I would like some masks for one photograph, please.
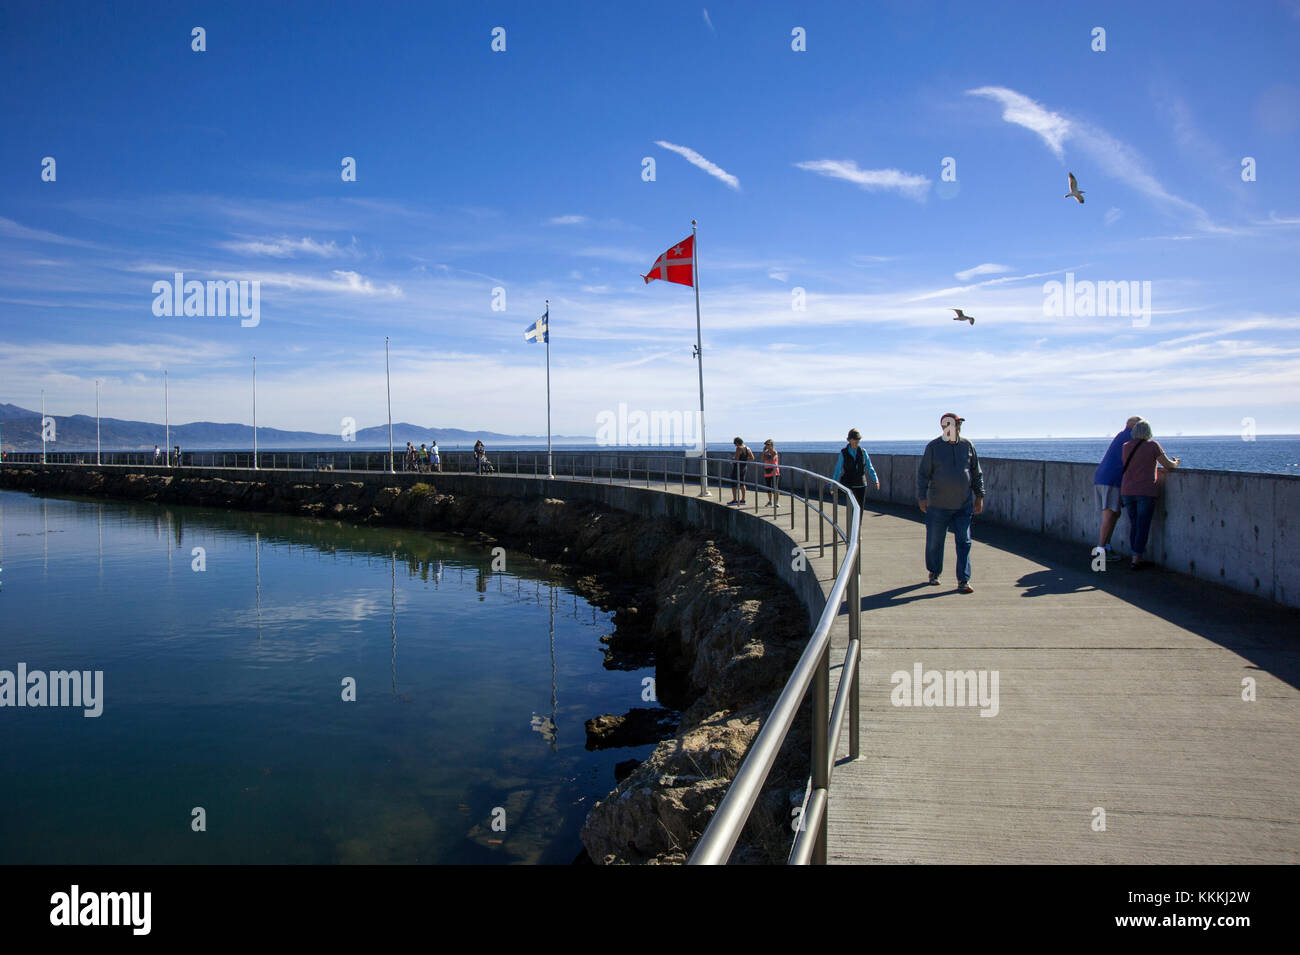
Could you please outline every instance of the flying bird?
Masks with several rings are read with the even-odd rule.
[[[1068,179],[1070,188],[1070,192],[1065,195],[1066,198],[1074,197],[1080,204],[1084,204],[1084,191],[1078,189],[1077,180],[1073,173],[1068,173]]]
[[[975,319],[971,316],[965,315],[961,309],[953,308],[952,310],[957,314],[953,320],[958,321],[966,320],[973,326]]]

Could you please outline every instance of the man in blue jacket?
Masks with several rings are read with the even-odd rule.
[[[1095,500],[1102,513],[1097,547],[1103,547],[1107,561],[1115,560],[1116,556],[1110,548],[1110,541],[1121,510],[1120,489],[1123,470],[1122,450],[1125,443],[1131,440],[1131,428],[1143,419],[1139,416],[1132,416],[1127,421],[1124,429],[1115,436],[1095,473],[1094,482]]]
[[[955,538],[958,591],[964,594],[972,593],[970,556],[972,515],[982,513],[984,500],[984,480],[973,443],[959,435],[964,419],[954,413],[946,413],[939,420],[944,433],[926,446],[917,470],[917,495],[919,507],[926,516],[925,559],[931,585],[939,585],[942,571],[946,533],[951,526]]]

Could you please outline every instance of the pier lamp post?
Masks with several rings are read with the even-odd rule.
[[[256,414],[256,358],[254,355],[252,361],[253,365],[252,382],[253,393],[252,397],[253,403],[252,407],[253,421],[253,459],[252,466],[254,470],[258,469],[257,421]]]

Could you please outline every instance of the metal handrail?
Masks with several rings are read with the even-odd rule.
[[[860,660],[861,656],[860,553],[861,509],[848,487],[819,473],[786,464],[775,465],[791,477],[785,489],[778,479],[771,488],[745,478],[739,482],[725,473],[737,463],[746,464],[745,475],[765,466],[761,460],[738,462],[731,457],[689,456],[616,451],[613,455],[630,454],[624,470],[616,458],[599,471],[595,459],[611,452],[576,451],[567,478],[572,481],[635,482],[632,457],[638,458],[648,488],[654,474],[668,487],[670,476],[685,491],[687,478],[709,477],[711,465],[717,464],[717,490],[739,484],[755,491],[755,512],[760,511],[758,495],[772,492],[774,504],[783,494],[805,504],[804,541],[811,545],[808,513],[817,512],[819,553],[824,552],[826,524],[831,528],[833,584],[824,609],[793,671],[691,855],[687,864],[723,864],[728,860],[809,690],[813,691],[813,731],[810,784],[789,859],[789,864],[826,863],[829,782],[846,714],[850,725],[849,756],[855,760],[860,754]],[[327,456],[332,467],[338,454],[348,454],[348,471],[387,471],[387,452],[259,452],[254,463],[251,454],[235,452],[183,452],[180,467],[262,467],[265,461],[291,470],[296,456],[299,469],[318,470]],[[828,700],[831,630],[844,601],[848,600],[849,636],[835,701]],[[475,474],[471,451],[441,451],[443,466],[438,473]],[[127,466],[153,467],[151,453],[110,452],[105,457],[125,457]],[[40,463],[41,452],[7,452],[5,464]],[[77,452],[46,452],[47,463],[79,464]],[[847,527],[841,526],[838,514],[839,491],[853,509]],[[592,456],[587,475],[578,473],[578,455]],[[828,487],[836,491],[828,515],[823,494]],[[804,474],[804,494],[797,494],[793,474]],[[527,476],[543,479],[535,456]],[[514,474],[521,475],[519,452],[512,454]],[[810,477],[819,492],[815,502],[809,489]],[[791,533],[794,537],[794,511],[791,507]],[[686,463],[700,461],[693,470]],[[842,542],[844,558],[837,555]],[[380,467],[369,467],[372,458]],[[170,469],[164,462],[157,469]]]

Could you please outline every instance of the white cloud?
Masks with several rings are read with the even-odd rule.
[[[553,225],[569,225],[582,224],[588,221],[587,217],[583,215],[563,215],[547,220],[548,224]]]
[[[702,12],[704,21],[708,27],[710,31],[716,35],[716,31],[712,22],[707,8],[703,8]]]
[[[975,276],[993,274],[999,274],[1011,271],[1013,270],[1008,266],[992,263],[984,263],[968,269],[954,273],[954,277],[964,282]]]
[[[731,188],[737,191],[741,188],[738,178],[728,173],[720,167],[689,147],[676,145],[662,140],[657,140],[656,145],[680,155],[693,165],[718,179]]]
[[[319,242],[309,237],[297,239],[283,237],[272,239],[246,239],[219,243],[219,246],[228,250],[248,255],[261,255],[279,258],[289,258],[299,254],[311,255],[323,258],[336,257],[344,253],[334,241]]]
[[[908,197],[918,201],[924,200],[932,182],[925,176],[906,173],[896,169],[860,169],[853,160],[832,160],[828,159],[795,163],[795,167],[828,177],[841,179],[852,182],[869,191],[882,190],[895,190]]]
[[[992,98],[1003,105],[1003,120],[1034,131],[1059,159],[1064,159],[1064,144],[1070,140],[1100,168],[1151,198],[1193,216],[1198,227],[1207,232],[1237,234],[1239,230],[1218,226],[1201,207],[1170,192],[1146,169],[1145,161],[1134,148],[1112,136],[1101,128],[1070,120],[1019,92],[1003,87],[991,86],[968,90],[967,94]]]
[[[1023,126],[1039,135],[1059,159],[1064,157],[1063,142],[1071,133],[1071,123],[1059,114],[1048,110],[1040,104],[1026,96],[1008,88],[995,86],[987,86],[966,91],[968,95],[982,96],[996,100],[1003,106],[1003,119],[1008,122]]]
[[[14,238],[26,241],[33,241],[83,247],[98,247],[92,243],[63,236],[46,231],[29,228],[7,218],[0,218],[0,236]]]
[[[286,288],[293,291],[331,292],[372,296],[388,296],[398,298],[403,294],[400,287],[392,284],[378,285],[355,271],[345,270],[332,270],[330,278],[291,273],[252,272],[234,273],[231,277],[243,280],[258,281],[265,286]]]
[[[1104,222],[1106,226],[1111,226],[1122,217],[1123,213],[1118,207],[1110,207],[1104,215]]]

